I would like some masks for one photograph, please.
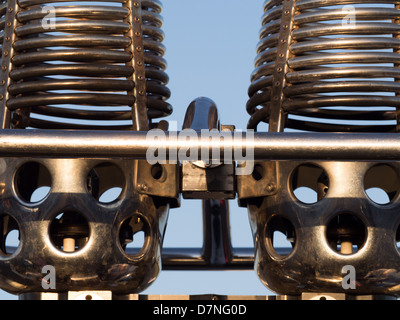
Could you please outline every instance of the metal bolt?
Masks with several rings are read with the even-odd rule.
[[[5,183],[0,183],[0,194],[4,194],[5,193],[6,185]]]
[[[142,191],[146,192],[148,190],[148,186],[144,183],[142,184],[140,184],[137,186],[140,191]]]
[[[273,184],[271,183],[266,186],[266,190],[269,192],[274,192],[276,190],[276,186]]]

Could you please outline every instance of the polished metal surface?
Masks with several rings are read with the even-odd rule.
[[[396,109],[399,105],[398,96],[398,66],[400,41],[398,37],[399,27],[399,10],[393,1],[369,1],[367,6],[363,0],[345,1],[265,1],[260,36],[255,63],[256,68],[252,74],[247,111],[251,116],[249,127],[255,129],[262,122],[269,123],[270,131],[281,131],[289,129],[322,132],[396,132],[397,126]]]
[[[211,159],[213,147],[217,145],[207,137],[202,137],[200,134],[189,142],[176,139],[180,132],[165,132],[162,137],[162,144],[156,144],[153,139],[148,139],[148,132],[124,131],[89,131],[17,130],[0,130],[0,155],[4,157],[21,156],[54,158],[61,157],[75,157],[104,158],[111,154],[118,158],[146,159],[147,150],[152,147],[161,148],[166,151],[166,156],[177,150],[195,148],[200,158],[202,147]],[[347,133],[321,133],[317,135],[308,133],[270,133],[258,132],[254,134],[254,139],[247,139],[249,133],[245,132],[235,135],[235,139],[227,139],[218,143],[221,159],[225,157],[224,150],[230,150],[237,149],[246,152],[246,148],[254,150],[254,160],[359,160],[384,161],[400,159],[400,141],[396,133],[382,133],[378,134],[364,133],[351,134]]]
[[[254,71],[251,76],[247,109],[251,117],[247,126],[260,132],[268,130],[271,137],[290,137],[289,132],[296,131],[292,137],[280,145],[281,151],[302,141],[304,147],[292,149],[291,161],[256,161],[253,174],[239,178],[238,189],[239,205],[247,206],[255,243],[255,267],[259,277],[266,287],[280,294],[305,296],[318,298],[321,292],[329,292],[333,296],[342,294],[399,296],[400,290],[398,272],[400,267],[399,234],[399,159],[373,159],[367,156],[357,157],[359,151],[375,147],[371,141],[350,151],[354,158],[349,157],[347,139],[353,137],[355,145],[368,136],[377,138],[376,142],[380,145],[373,153],[382,155],[391,142],[383,138],[388,133],[398,140],[398,99],[400,10],[396,1],[282,0],[266,0],[264,4],[264,12]],[[321,158],[326,156],[324,148],[334,150],[335,156],[320,159],[293,161],[295,156],[306,156],[300,149]],[[354,286],[350,289],[343,285],[344,273],[347,267],[355,268]],[[276,246],[276,237],[280,234],[292,249],[283,255]],[[382,201],[371,196],[371,190],[378,190],[384,194],[386,200]],[[314,142],[328,137],[325,147]],[[262,123],[268,124],[266,128],[261,128]],[[307,190],[308,196],[301,195]]]
[[[149,120],[166,116],[172,112],[172,108],[166,101],[171,93],[167,87],[168,77],[165,72],[166,64],[164,57],[165,49],[162,43],[164,36],[162,30],[161,4],[158,0],[144,1],[110,1],[105,5],[100,4],[86,5],[74,0],[69,6],[57,1],[26,1],[20,0],[13,11],[6,10],[5,18],[16,24],[15,29],[4,29],[4,49],[11,43],[13,47],[5,51],[2,58],[5,64],[9,63],[3,73],[6,77],[3,88],[8,88],[7,94],[3,94],[3,108],[6,112],[3,123],[8,123],[14,128],[68,129],[123,129],[148,130]],[[8,8],[13,8],[13,1],[7,2]]]
[[[115,292],[128,293],[141,292],[155,280],[161,268],[161,246],[169,209],[168,201],[137,194],[134,176],[136,169],[135,161],[126,161],[71,159],[34,160],[27,158],[1,160],[2,200],[0,204],[1,218],[0,283],[2,289],[17,294],[25,292],[44,291],[41,283],[43,266],[52,265],[56,271],[56,292],[87,290],[111,290]],[[20,240],[17,249],[11,251],[5,248],[6,238],[11,230],[18,230]],[[121,195],[112,202],[105,201],[101,196],[105,191],[121,186]],[[129,243],[136,240],[135,234],[143,234],[144,243],[133,251],[127,252],[126,248]],[[49,188],[48,194],[39,202],[31,197],[35,189],[45,186]],[[71,251],[66,251],[64,239],[73,237],[75,244]]]
[[[400,12],[399,4],[388,0],[266,0],[247,109],[251,116],[247,132],[236,131],[234,126],[221,124],[216,103],[207,97],[196,98],[187,109],[182,131],[168,131],[168,122],[154,120],[171,114],[162,27],[161,4],[158,0],[114,0],[92,3],[58,0],[9,0],[0,2],[0,36],[1,52],[0,97],[0,288],[25,299],[58,300],[156,300],[160,299],[213,300],[249,299],[254,300],[354,300],[393,299],[400,296],[400,217],[400,140],[398,136],[398,100]],[[278,295],[272,296],[183,295],[179,296],[139,295],[156,280],[161,270],[255,270],[262,283]],[[162,248],[169,211],[179,206],[181,198],[202,200],[203,242],[200,248]],[[228,199],[236,199],[248,212],[255,247],[237,249],[232,245]],[[343,268],[351,266],[355,270],[354,289],[343,286]],[[254,165],[249,175],[237,174],[243,166],[232,151],[249,156],[245,161]],[[56,288],[48,286],[42,270],[47,266],[54,267]],[[162,163],[147,162],[150,148],[166,157]],[[383,191],[387,199],[375,200],[370,191],[376,189]],[[19,244],[10,247],[7,237],[17,231]],[[176,158],[195,150],[196,159]],[[290,245],[277,246],[279,233]],[[202,134],[202,130],[218,134],[215,139]],[[311,196],[301,197],[303,189],[313,192]],[[190,131],[191,139],[177,138]],[[158,139],[150,139],[153,133],[159,133]],[[110,200],[110,190],[118,194]],[[266,129],[259,128],[262,123],[269,125]]]
[[[222,163],[221,159],[212,159],[196,159],[196,161],[185,161],[181,159],[182,165],[181,171],[182,177],[181,191],[184,199],[208,199],[212,200],[235,199],[235,169],[233,163],[233,158],[230,164],[226,164]],[[208,98],[201,97],[194,100],[188,107],[184,120],[182,134],[187,130],[192,134],[194,130],[201,134],[201,130],[212,131],[221,131],[217,107],[214,101]],[[185,143],[179,142],[178,141],[178,153]],[[213,139],[210,144],[216,145]],[[201,156],[201,151],[197,156]]]
[[[109,153],[96,159],[79,156],[70,149],[66,157],[55,156],[32,159],[27,153],[0,159],[0,181],[1,191],[0,212],[0,287],[7,292],[18,294],[38,292],[48,296],[87,290],[120,294],[131,294],[143,291],[156,279],[161,269],[161,250],[169,209],[178,205],[179,193],[175,166],[168,166],[156,168],[164,174],[162,180],[152,174],[153,167],[146,162],[129,159],[121,160]],[[162,7],[158,0],[110,1],[88,5],[79,1],[59,1],[37,0],[3,1],[0,7],[2,33],[1,116],[2,129],[6,135],[14,133],[33,137],[36,142],[50,144],[58,136],[85,132],[90,135],[101,132],[99,137],[92,136],[92,142],[99,141],[101,135],[111,130],[122,138],[124,130],[147,132],[150,128],[159,126],[152,120],[171,114],[172,108],[166,101],[169,96],[165,67],[161,11]],[[54,287],[47,288],[43,283],[45,266],[50,266],[55,272]],[[16,248],[9,247],[7,239],[12,232],[17,232],[19,244]],[[143,179],[153,186],[166,186],[150,192],[143,190]],[[35,133],[45,133],[47,142],[37,137]],[[48,156],[54,151],[46,150]]]
[[[259,199],[248,199],[247,204],[252,228],[256,242],[256,266],[259,277],[267,287],[276,292],[295,295],[307,292],[328,292],[345,293],[349,291],[341,285],[344,275],[341,269],[347,265],[353,266],[356,271],[356,288],[349,290],[355,294],[376,294],[399,295],[398,269],[400,264],[400,252],[398,246],[400,221],[397,214],[399,207],[399,163],[343,162],[292,162],[280,163],[279,180],[279,190],[275,195]],[[277,232],[283,234],[292,246],[290,253],[283,254],[275,249],[274,237]],[[387,191],[389,199],[387,203],[377,203],[369,197],[367,192],[372,186]],[[311,203],[297,196],[296,190],[301,187],[315,190],[315,200]],[[346,250],[343,243],[350,243],[350,251]]]

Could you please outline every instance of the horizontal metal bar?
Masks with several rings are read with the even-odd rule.
[[[165,152],[168,161],[170,154],[176,154],[180,151],[197,150],[199,159],[202,153],[211,155],[218,148],[222,160],[225,155],[231,156],[234,161],[235,149],[239,153],[254,152],[254,160],[328,160],[339,161],[354,160],[379,161],[400,160],[400,135],[393,133],[278,133],[254,133],[253,137],[250,133],[224,133],[226,138],[216,140],[199,134],[189,140],[183,139],[177,139],[181,136],[178,132],[161,133],[161,139],[148,139],[148,132],[122,131],[44,130],[25,130],[3,129],[0,133],[0,156],[7,157],[75,158],[79,157],[96,158],[110,157],[119,158],[145,159],[149,149]],[[202,158],[198,160],[207,160]]]
[[[232,248],[232,257],[222,263],[214,263],[208,260],[205,256],[202,248],[163,248],[162,257],[162,262],[163,270],[241,270],[254,270],[254,248]],[[279,253],[286,254],[291,249],[283,249]]]

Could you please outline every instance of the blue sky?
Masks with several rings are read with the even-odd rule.
[[[237,129],[245,129],[249,118],[245,106],[248,99],[247,92],[255,58],[264,0],[163,0],[164,9],[163,13],[164,21],[163,30],[166,36],[164,43],[167,50],[165,57],[168,63],[169,84],[172,94],[170,101],[174,109],[174,113],[167,120],[178,122],[178,129],[182,126],[186,109],[192,100],[203,95],[214,100],[218,107],[222,124],[235,125]],[[155,282],[144,294],[205,294],[248,295],[268,295],[273,294],[262,285],[254,271],[205,272],[163,271]],[[164,245],[166,247],[201,247],[202,241],[201,200],[182,200],[181,208],[171,210]],[[230,201],[233,245],[237,247],[249,247],[253,246],[246,208],[238,208],[237,200]],[[16,299],[16,297],[0,291],[0,299]]]
[[[256,48],[263,10],[263,0],[163,0],[165,43],[167,50],[166,56],[170,81],[169,87],[172,92],[170,101],[175,111],[167,120],[178,122],[179,129],[182,125],[186,108],[193,99],[202,96],[209,97],[217,103],[222,124],[234,125],[239,129],[245,129],[249,117],[245,109],[247,98],[247,89],[250,83],[250,75],[253,69],[253,62],[256,55]],[[272,294],[259,281],[254,271],[242,272],[162,272],[158,279],[144,294],[204,294],[208,293],[223,294],[252,294],[263,295]],[[183,246],[190,247],[200,247],[202,243],[201,202],[197,200],[184,200],[180,209],[171,210],[164,246],[175,247]],[[237,207],[237,200],[230,201],[231,212],[233,245],[239,247],[252,247],[252,239],[246,209]],[[16,299],[14,296],[1,292],[0,299]]]
[[[234,125],[239,129],[245,129],[249,118],[245,108],[248,97],[247,90],[250,83],[250,75],[253,70],[253,62],[256,55],[256,48],[263,10],[263,0],[164,0],[164,25],[163,29],[166,35],[165,44],[167,48],[168,73],[170,77],[169,89],[173,92],[170,101],[174,108],[174,114],[167,119],[178,121],[178,128],[182,125],[187,106],[196,97],[205,96],[214,100],[218,107],[222,124]],[[259,281],[254,271],[242,272],[231,271],[227,272],[162,272],[158,280],[144,293],[155,294],[196,294],[201,293],[263,295],[272,294]],[[201,202],[197,200],[182,200],[182,208],[171,210],[164,245],[172,247],[181,246],[201,246],[202,241],[201,212]],[[252,247],[252,239],[246,209],[237,207],[237,200],[230,201],[232,228],[232,240],[235,247]]]

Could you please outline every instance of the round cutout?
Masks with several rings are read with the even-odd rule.
[[[255,164],[254,167],[252,174],[253,179],[257,181],[261,181],[264,176],[264,168],[263,166],[259,164]]]
[[[0,234],[0,255],[3,257],[8,257],[14,254],[18,249],[20,245],[20,230],[17,222],[14,218],[9,215],[2,215],[0,218],[0,227],[2,231]]]
[[[400,188],[400,180],[398,175],[396,171],[390,166],[386,164],[380,164],[374,166],[368,170],[364,178],[364,188],[365,192],[370,200],[377,204],[382,205],[386,205],[391,203],[395,199],[399,192]]]
[[[327,193],[329,189],[329,180],[327,175],[325,171],[320,167],[316,165],[312,164],[304,164],[297,167],[294,171],[291,177],[291,185],[292,191],[297,200],[305,204],[314,204],[323,199]]]
[[[399,225],[396,231],[395,242],[396,240],[396,246],[399,251],[400,254],[400,225]]]
[[[365,243],[366,239],[366,227],[362,220],[355,215],[350,213],[343,213],[334,217],[328,224],[326,230],[326,236],[329,246],[336,252],[345,255],[349,255],[354,254],[360,250]]]
[[[157,164],[152,165],[151,170],[151,174],[154,180],[160,180],[162,178],[164,170],[162,166],[161,165],[157,163]]]
[[[124,220],[120,227],[119,234],[119,239],[121,247],[128,256],[135,256],[140,254],[145,250],[146,244],[148,240],[150,229],[145,219],[137,215],[131,217]]]
[[[36,203],[41,201],[45,199],[49,193],[51,189],[51,184],[52,182],[50,173],[46,167],[40,163],[36,162],[29,162],[24,164],[17,170],[14,181],[14,185],[16,193],[24,202],[29,203]]]
[[[273,216],[267,224],[266,231],[266,240],[267,248],[271,254],[277,258],[284,258],[290,254],[293,250],[295,246],[296,242],[296,234],[295,229],[292,223],[287,219],[283,217],[279,216]]]
[[[108,204],[113,202],[119,199],[125,187],[125,178],[123,173],[121,169],[116,165],[112,163],[101,163],[93,168],[89,173],[87,179],[87,189],[90,194],[99,202],[104,204]]]
[[[86,219],[81,214],[74,211],[65,211],[54,218],[50,225],[49,233],[50,239],[54,246],[59,250],[65,252],[72,253],[82,249],[87,243],[89,239],[90,233],[89,225]]]

